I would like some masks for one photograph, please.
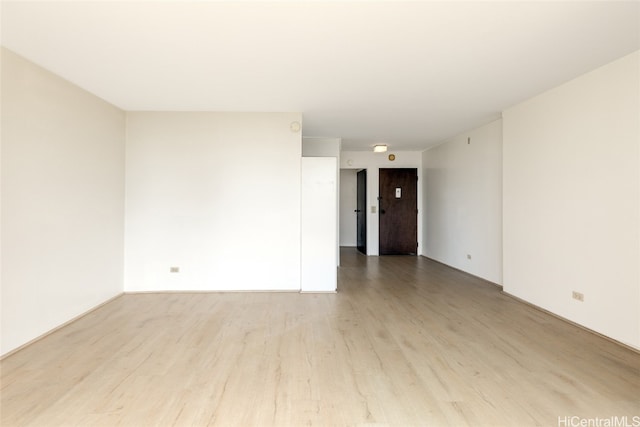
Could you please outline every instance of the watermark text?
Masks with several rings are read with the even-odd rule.
[[[558,416],[558,427],[640,427],[640,415],[635,416],[621,416],[599,417],[590,418],[577,416]]]

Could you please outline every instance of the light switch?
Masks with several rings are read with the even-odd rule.
[[[375,214],[376,212],[376,206],[371,206],[371,213]]]
[[[395,190],[395,197],[399,199],[400,197],[401,199],[401,188],[399,187],[398,186]]]

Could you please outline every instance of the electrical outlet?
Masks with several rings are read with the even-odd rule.
[[[579,292],[573,291],[572,294],[572,298],[581,302],[585,301],[584,300],[584,296],[583,294]]]
[[[179,267],[173,266],[175,267],[170,267],[170,273],[179,273]]]
[[[471,260],[472,258],[471,254],[467,254],[466,256],[468,260]]]

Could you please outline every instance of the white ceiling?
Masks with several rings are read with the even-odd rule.
[[[414,2],[269,2],[223,1],[211,2],[155,1],[47,2],[2,1],[2,39],[3,45],[125,110],[294,111],[303,112],[305,136],[342,136],[344,150],[367,149],[376,142],[387,142],[393,149],[421,149],[499,117],[503,109],[640,48],[640,2],[539,1],[535,2]]]

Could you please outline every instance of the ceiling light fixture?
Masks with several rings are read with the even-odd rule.
[[[374,145],[373,150],[376,153],[382,153],[387,151],[387,145],[383,144],[377,144],[379,145]]]

